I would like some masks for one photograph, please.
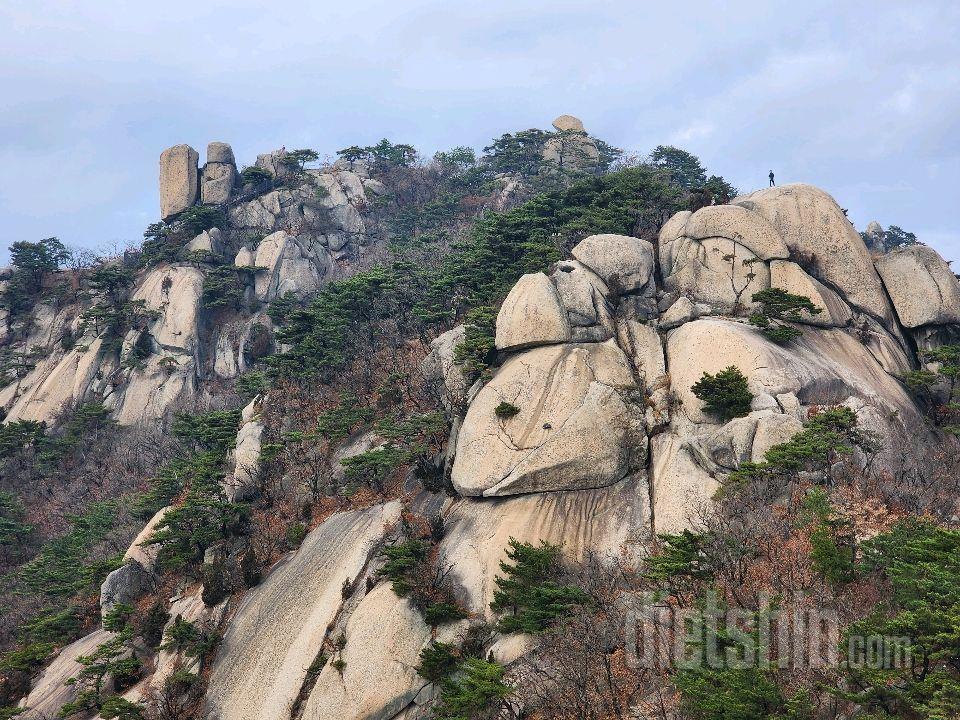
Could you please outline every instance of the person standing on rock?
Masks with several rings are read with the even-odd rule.
[[[769,186],[771,187],[775,186],[774,173],[772,170],[769,173]]]

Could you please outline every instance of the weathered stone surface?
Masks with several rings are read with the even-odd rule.
[[[638,412],[625,403],[622,393],[637,386],[627,358],[613,341],[600,344],[570,344],[535,349],[510,358],[471,403],[457,441],[457,453],[452,472],[452,482],[460,494],[489,496],[595,487],[612,484],[627,475],[637,456],[645,454],[645,434],[637,432]],[[504,401],[520,409],[516,416],[499,418],[494,409]]]
[[[493,619],[490,608],[497,575],[502,573],[498,563],[505,559],[510,537],[536,544],[542,540],[561,545],[564,553],[572,559],[583,559],[589,551],[602,558],[616,556],[635,548],[650,535],[649,496],[645,477],[639,476],[624,480],[609,487],[568,492],[539,493],[487,500],[457,499],[445,516],[446,533],[441,545],[441,559],[444,564],[451,566],[456,585],[464,590],[463,603],[468,610],[488,619]]]
[[[105,406],[112,411],[117,422],[122,425],[154,423],[184,403],[188,406],[197,393],[197,380],[194,361],[192,356],[171,351],[153,355],[141,366],[130,371],[125,384],[106,399]]]
[[[124,562],[134,561],[140,564],[146,571],[151,572],[154,568],[160,547],[159,545],[151,545],[145,544],[163,520],[170,507],[165,507],[156,512],[134,539],[123,557]]]
[[[304,706],[303,717],[313,720],[340,720],[344,718],[364,718],[370,720],[387,720],[393,718],[430,684],[416,673],[420,651],[432,641],[431,630],[409,600],[397,597],[388,582],[382,582],[371,590],[351,614],[345,628],[346,644],[339,657],[346,663],[342,674],[329,663],[323,668]],[[439,640],[449,642],[452,628],[448,625],[441,628]]]
[[[940,325],[960,323],[960,284],[947,263],[932,248],[922,245],[911,245],[896,249],[877,258],[876,267],[889,294],[901,323],[909,329],[931,324]]]
[[[777,231],[760,215],[737,205],[718,205],[701,208],[691,215],[685,225],[683,235],[691,239],[701,241],[719,237],[734,240],[748,248],[752,254],[764,261],[789,258],[790,254],[788,247]]]
[[[656,327],[631,320],[623,320],[618,325],[618,344],[628,355],[635,369],[641,378],[647,400],[645,416],[648,432],[669,421],[669,377],[667,373],[662,342]]]
[[[585,132],[584,125],[580,119],[572,115],[564,114],[553,120],[552,125],[559,132],[569,131],[578,132]]]
[[[500,350],[514,350],[538,345],[567,342],[571,337],[570,324],[556,289],[547,276],[540,272],[522,276],[509,293],[497,315],[495,347]]]
[[[671,431],[655,435],[650,441],[651,467],[650,485],[653,504],[652,508],[654,528],[657,533],[675,533],[690,527],[701,511],[708,506],[719,487],[719,482],[705,471],[692,452],[684,435]]]
[[[362,510],[334,514],[311,532],[297,551],[274,567],[263,583],[247,593],[230,623],[213,666],[207,693],[207,711],[211,720],[288,720],[291,707],[298,695],[311,665],[320,649],[327,628],[334,619],[343,601],[342,588],[344,580],[355,580],[378,549],[386,524],[399,519],[400,503],[396,501]]]
[[[922,423],[912,400],[897,381],[884,370],[859,340],[842,330],[809,328],[787,348],[770,342],[748,325],[710,317],[687,323],[670,333],[667,345],[668,366],[671,372],[673,390],[679,397],[682,413],[695,423],[710,423],[716,420],[702,411],[702,402],[693,395],[691,388],[704,372],[715,373],[733,364],[747,377],[750,390],[756,395],[776,396],[785,393],[794,393],[803,405],[834,405],[854,396],[882,409],[903,424]]]
[[[167,219],[181,212],[196,202],[198,191],[198,153],[190,146],[182,144],[164,150],[160,157],[160,177],[159,182],[161,218]]]
[[[543,145],[542,156],[545,163],[551,163],[562,171],[591,171],[596,168],[599,158],[599,150],[594,140],[584,133],[571,132],[548,138]]]
[[[757,462],[763,461],[766,452],[774,446],[788,441],[803,429],[802,423],[795,415],[774,413],[763,417],[758,420],[752,444],[750,461]]]
[[[222,233],[219,228],[214,227],[199,234],[187,245],[187,250],[191,252],[198,251],[205,251],[210,253],[215,256],[219,257],[223,255],[226,248],[226,243]]]
[[[465,336],[465,328],[462,324],[443,333],[432,341],[430,345],[431,350],[422,363],[422,372],[426,380],[442,385],[443,391],[442,401],[448,409],[457,409],[465,405],[468,387],[466,379],[460,365],[455,362],[455,354],[456,348],[463,340]]]
[[[213,163],[209,162],[203,167],[201,185],[201,202],[205,204],[222,204],[228,201],[238,176],[236,168],[232,163]]]
[[[97,375],[103,371],[106,364],[101,356],[102,342],[98,337],[86,346],[78,346],[59,359],[49,358],[40,364],[20,382],[9,386],[10,390],[19,394],[9,407],[5,420],[9,422],[24,420],[54,424],[64,410],[75,406],[86,398],[97,382]]]
[[[659,322],[659,327],[664,330],[672,329],[697,318],[699,314],[698,310],[691,300],[685,296],[680,296],[661,316]]]
[[[721,237],[713,237],[701,241],[683,237],[670,244],[666,265],[672,270],[664,278],[664,287],[669,292],[678,292],[694,301],[708,304],[712,308],[725,312],[743,311],[752,305],[752,294],[770,287],[770,274],[768,266],[744,245]]]
[[[843,293],[847,301],[879,318],[890,327],[893,317],[878,276],[872,265],[870,256],[863,241],[832,197],[819,188],[804,184],[792,184],[760,190],[734,199],[733,204],[741,205],[762,215],[778,232],[790,250],[792,258],[808,269],[813,275]]]
[[[224,493],[230,502],[239,502],[250,499],[255,496],[259,487],[260,457],[263,435],[265,427],[259,420],[259,414],[255,413],[243,422],[237,436],[235,447],[231,454],[233,471],[224,477],[223,482]],[[255,403],[251,402],[247,407],[253,407]]]
[[[253,253],[246,254],[242,249],[234,262],[239,266],[245,266],[252,259],[252,265],[258,268],[255,278],[255,292],[260,302],[268,302],[289,292],[299,297],[307,295],[320,287],[322,279],[330,267],[330,257],[323,248],[289,235],[286,231],[281,230],[264,238]]]
[[[100,604],[101,614],[105,617],[116,605],[121,603],[130,604],[151,590],[154,584],[154,580],[151,574],[136,560],[129,560],[119,568],[111,572],[105,579],[101,586],[100,595]]]
[[[99,629],[63,648],[57,656],[34,681],[29,695],[21,702],[21,706],[30,709],[16,717],[26,720],[45,720],[58,717],[61,707],[76,698],[78,687],[74,684],[65,684],[68,679],[75,676],[83,667],[76,661],[78,657],[90,655],[101,645],[113,637],[114,633]]]
[[[648,241],[628,236],[609,234],[601,234],[587,237],[575,246],[571,252],[574,258],[593,270],[606,284],[611,292],[618,295],[630,292],[652,295],[655,293],[653,245]]]
[[[841,327],[849,324],[853,316],[849,307],[837,294],[809,275],[798,264],[788,261],[776,260],[770,263],[770,287],[784,289],[786,292],[807,297],[822,311],[818,314],[812,314],[803,310],[801,322],[828,327]]]
[[[208,143],[207,147],[206,160],[207,163],[216,163],[236,165],[234,153],[230,144],[222,142],[215,141]]]
[[[192,354],[198,349],[201,314],[201,298],[203,290],[203,273],[195,267],[184,265],[159,266],[150,271],[132,297],[133,302],[144,300],[146,310],[159,312],[159,317],[150,324],[149,332],[161,350],[176,350]]]
[[[594,326],[600,326],[608,332],[607,337],[599,338],[600,342],[611,337],[614,331],[613,315],[608,302],[609,291],[604,282],[590,269],[578,261],[564,261],[559,263],[551,276],[563,306],[567,313],[571,325],[573,329]]]

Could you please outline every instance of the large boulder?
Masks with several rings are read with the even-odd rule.
[[[805,310],[802,313],[801,322],[828,327],[841,327],[849,324],[853,315],[848,305],[833,291],[808,274],[797,263],[781,260],[775,260],[770,263],[770,287],[782,289],[792,294],[808,297],[816,308],[820,308],[821,313],[811,313]]]
[[[459,325],[441,334],[430,343],[430,351],[424,360],[421,367],[425,379],[432,382],[441,388],[441,400],[448,409],[457,410],[465,404],[468,389],[467,381],[462,368],[455,360],[457,346],[463,342],[465,335],[465,325]]]
[[[791,184],[760,190],[734,199],[733,204],[742,206],[759,214],[773,226],[790,250],[791,258],[797,261],[816,277],[842,293],[848,302],[880,319],[888,327],[892,327],[893,317],[882,286],[864,242],[832,197],[821,189],[805,184]]]
[[[615,329],[612,309],[608,300],[609,290],[603,280],[585,265],[577,261],[565,261],[558,263],[551,277],[571,325],[571,334],[574,341],[603,341],[613,336]]]
[[[280,230],[262,239],[254,251],[241,250],[234,262],[241,267],[256,267],[255,292],[260,302],[268,302],[289,293],[302,297],[318,289],[330,266],[330,259],[325,249],[310,240],[289,235],[286,231]]]
[[[329,661],[322,669],[305,703],[302,717],[314,720],[341,720],[345,718],[364,718],[368,720],[390,720],[411,704],[430,684],[416,673],[420,651],[433,640],[431,630],[409,599],[397,597],[388,582],[377,585],[364,597],[350,615],[343,632],[346,644],[339,656],[345,664],[340,672]],[[452,626],[443,627],[437,640],[451,642]]]
[[[58,717],[61,707],[75,699],[80,688],[76,684],[66,682],[71,678],[76,676],[83,668],[77,658],[92,655],[97,648],[114,637],[114,633],[102,629],[98,629],[63,648],[56,657],[34,680],[30,692],[20,705],[25,711],[16,717],[23,720],[45,720]]]
[[[160,173],[159,182],[161,218],[167,220],[196,203],[198,191],[198,169],[197,165],[199,158],[198,152],[188,145],[180,144],[164,150],[160,157]]]
[[[736,241],[746,247],[757,257],[765,261],[788,258],[790,254],[788,247],[777,231],[760,215],[740,206],[732,205],[716,205],[702,208],[693,213],[686,222],[683,235],[697,241],[703,241],[712,238],[723,238]]]
[[[154,587],[154,579],[150,572],[136,560],[131,559],[127,561],[119,568],[108,574],[101,586],[100,595],[100,607],[103,618],[118,604],[131,604],[148,592]]]
[[[581,120],[574,116],[567,114],[562,114],[552,121],[552,125],[557,132],[575,132],[582,133],[586,131]]]
[[[451,480],[460,494],[471,496],[491,496],[608,486],[626,476],[645,453],[646,436],[642,431],[642,414],[624,399],[625,394],[637,386],[629,361],[612,339],[606,343],[568,344],[534,349],[510,358],[471,403],[457,441],[457,450]],[[504,403],[517,409],[513,415],[496,410]]]
[[[292,706],[299,696],[327,632],[344,603],[343,586],[360,575],[380,546],[387,525],[399,520],[401,505],[395,501],[363,510],[336,513],[310,532],[298,550],[275,566],[263,582],[247,593],[230,622],[213,665],[206,697],[208,717],[212,720],[288,720]]]
[[[199,337],[202,312],[201,303],[204,275],[198,268],[186,265],[159,266],[151,270],[131,297],[133,302],[144,302],[144,310],[158,314],[150,324],[149,333],[161,351],[170,350],[193,355],[199,351]]]
[[[960,323],[960,283],[948,265],[932,248],[922,245],[910,245],[892,251],[877,258],[876,267],[889,294],[901,323],[910,329],[925,325],[942,325]]]
[[[614,294],[635,293],[645,295],[654,295],[656,290],[654,275],[654,253],[653,246],[649,241],[628,236],[609,234],[601,234],[587,237],[575,246],[571,252],[574,258],[595,272]]]
[[[238,432],[234,449],[231,454],[233,471],[225,476],[222,483],[225,495],[230,502],[240,502],[254,498],[259,487],[260,465],[260,455],[265,427],[260,420],[258,412],[243,422]],[[248,408],[256,405],[256,400],[248,404]]]
[[[852,396],[862,398],[902,424],[922,423],[914,402],[897,380],[890,376],[856,337],[842,330],[810,328],[788,346],[771,343],[749,325],[717,318],[704,318],[683,325],[670,333],[667,345],[667,364],[671,371],[672,387],[685,416],[695,423],[715,423],[716,419],[703,411],[703,403],[692,393],[692,387],[706,371],[713,374],[731,365],[738,367],[747,378],[750,391],[758,398],[772,398],[791,392],[805,405],[836,405]]]
[[[571,339],[570,323],[556,288],[544,273],[534,273],[522,276],[513,287],[501,307],[497,317],[495,342],[497,350],[514,350],[540,345],[566,342]]]
[[[736,240],[719,237],[696,240],[683,236],[671,243],[668,249],[661,249],[661,258],[666,257],[666,262],[662,262],[662,267],[671,269],[664,277],[664,287],[668,292],[679,293],[690,300],[709,305],[713,309],[725,312],[740,312],[752,305],[752,295],[770,287],[770,269],[752,250]]]
[[[503,574],[499,563],[505,560],[510,538],[534,544],[546,541],[561,546],[565,555],[574,560],[583,560],[591,555],[604,559],[623,557],[623,552],[638,548],[650,535],[649,493],[645,476],[637,475],[604,488],[562,492],[540,493],[482,500],[463,498],[456,500],[444,515],[446,532],[441,545],[441,562],[444,567],[451,567],[456,586],[462,590],[462,602],[469,611],[487,619],[494,618],[490,608],[497,576]]]

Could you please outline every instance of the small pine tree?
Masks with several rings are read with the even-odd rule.
[[[696,397],[704,402],[704,411],[715,415],[724,423],[734,418],[745,416],[750,412],[750,405],[754,396],[749,390],[746,378],[736,366],[729,366],[714,375],[704,372],[700,380],[692,386],[692,391]]]
[[[510,612],[500,620],[499,627],[503,632],[542,632],[559,619],[570,613],[575,606],[584,604],[589,599],[580,588],[570,585],[563,585],[558,582],[562,570],[561,563],[560,546],[542,541],[539,547],[510,537],[507,557],[512,564],[501,561],[499,566],[504,574],[495,579],[496,588],[490,608],[497,612]]]
[[[760,304],[760,308],[750,317],[750,323],[759,328],[768,339],[779,344],[783,344],[801,336],[801,331],[785,323],[788,322],[801,322],[804,312],[814,315],[820,314],[822,309],[814,305],[809,297],[789,293],[779,288],[769,288],[753,294],[752,300]]]

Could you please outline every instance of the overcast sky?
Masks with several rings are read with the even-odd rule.
[[[780,183],[807,181],[829,190],[861,229],[871,220],[901,225],[950,259],[960,260],[960,231],[955,215],[960,197],[960,10],[959,2],[666,2],[389,0],[252,1],[167,0],[160,2],[5,0],[0,5],[0,246],[55,235],[70,245],[105,249],[139,239],[145,226],[158,218],[157,169],[160,151],[173,144],[189,143],[202,154],[211,139],[231,142],[241,165],[252,163],[257,153],[280,147],[312,147],[323,154],[384,138],[413,144],[425,154],[462,144],[480,148],[503,132],[547,126],[560,113],[579,115],[590,133],[630,152],[645,153],[658,144],[676,144],[700,156],[707,167],[745,191],[765,185],[771,168]]]

